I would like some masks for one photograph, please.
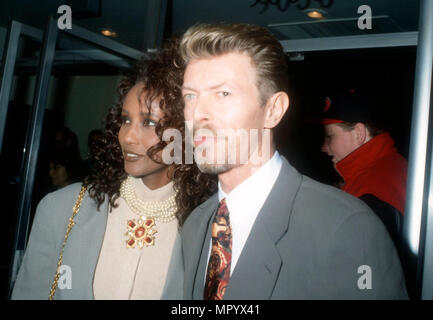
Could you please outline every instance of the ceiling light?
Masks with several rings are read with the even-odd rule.
[[[324,19],[327,12],[323,10],[319,9],[308,9],[304,11],[307,15],[309,17],[313,19]]]
[[[105,36],[110,37],[116,37],[117,35],[117,33],[108,29],[104,29],[102,31],[101,29],[101,33]]]

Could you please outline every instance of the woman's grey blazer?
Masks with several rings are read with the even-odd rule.
[[[38,206],[34,220],[27,248],[13,290],[12,299],[48,299],[66,229],[75,203],[81,188],[81,184],[76,183],[49,194],[42,199]],[[64,273],[61,278],[61,284],[57,289],[54,299],[94,299],[93,290],[93,279],[106,228],[108,209],[108,199],[104,201],[98,211],[96,202],[86,193],[79,212],[74,219],[75,223],[65,247],[63,258]],[[182,279],[172,279],[171,291],[167,293],[163,292],[163,296],[169,299],[175,299],[180,297],[182,288]],[[180,242],[176,240],[173,255],[181,255]],[[180,257],[175,257],[175,261],[182,261]]]

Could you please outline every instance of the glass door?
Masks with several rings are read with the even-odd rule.
[[[115,103],[116,83],[124,72],[133,66],[142,53],[106,37],[91,32],[78,26],[72,25],[72,29],[59,30],[55,19],[50,18],[44,32],[31,28],[33,37],[39,46],[27,51],[29,56],[17,56],[18,50],[13,50],[18,44],[22,35],[22,30],[16,31],[13,26],[24,26],[16,22],[11,25],[8,45],[9,51],[4,57],[3,63],[1,105],[2,112],[8,114],[3,119],[4,125],[0,129],[4,143],[1,149],[1,156],[18,167],[14,176],[1,181],[15,181],[14,189],[9,186],[12,201],[14,195],[16,200],[9,210],[10,221],[6,224],[10,230],[8,246],[10,265],[7,271],[10,280],[9,293],[12,287],[25,250],[31,225],[37,204],[47,193],[58,188],[50,175],[50,161],[57,156],[55,148],[64,143],[74,145],[83,175],[86,170],[85,161],[89,154],[88,137],[90,132],[103,129],[103,121],[108,108]],[[17,97],[28,104],[28,116],[24,122],[25,108],[9,103],[8,96]],[[16,142],[12,146],[21,151],[11,155],[12,147],[7,142],[9,136],[13,140],[16,135],[15,131],[19,131],[23,137],[21,145]],[[14,88],[13,73],[18,80]],[[16,116],[23,121],[16,122]],[[20,123],[22,127],[18,128],[16,123]],[[8,261],[3,261],[6,266]]]

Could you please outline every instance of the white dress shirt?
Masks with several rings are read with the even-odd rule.
[[[125,200],[119,196],[116,202],[118,206],[109,213],[103,243],[94,276],[93,285],[94,299],[99,300],[131,300],[160,299],[164,286],[168,270],[169,263],[176,237],[178,224],[176,219],[166,223],[156,222],[154,229],[158,231],[155,235],[155,241],[153,246],[138,248],[127,248],[126,243],[128,237],[124,234],[128,231],[127,222],[131,219],[139,219],[138,215],[131,210]],[[154,190],[148,188],[140,178],[132,178],[134,189],[137,196],[144,201],[158,201],[166,199],[175,193],[173,186],[173,182]]]
[[[271,159],[244,181],[233,189],[228,195],[222,190],[220,183],[218,185],[218,194],[219,202],[226,197],[226,202],[229,213],[230,221],[232,229],[232,253],[231,268],[230,272],[232,273],[240,256],[255,220],[270,192],[279,174],[282,164],[282,160],[277,150]],[[208,258],[209,259],[212,247],[211,243]]]

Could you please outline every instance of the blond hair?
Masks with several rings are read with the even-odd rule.
[[[260,93],[262,103],[265,104],[269,97],[273,94],[280,91],[288,92],[288,74],[286,58],[282,47],[278,40],[265,28],[260,26],[248,24],[220,24],[214,25],[204,24],[200,24],[191,27],[186,31],[181,40],[180,50],[183,60],[186,65],[193,59],[208,58],[234,52],[248,54],[257,71],[257,87]]]

